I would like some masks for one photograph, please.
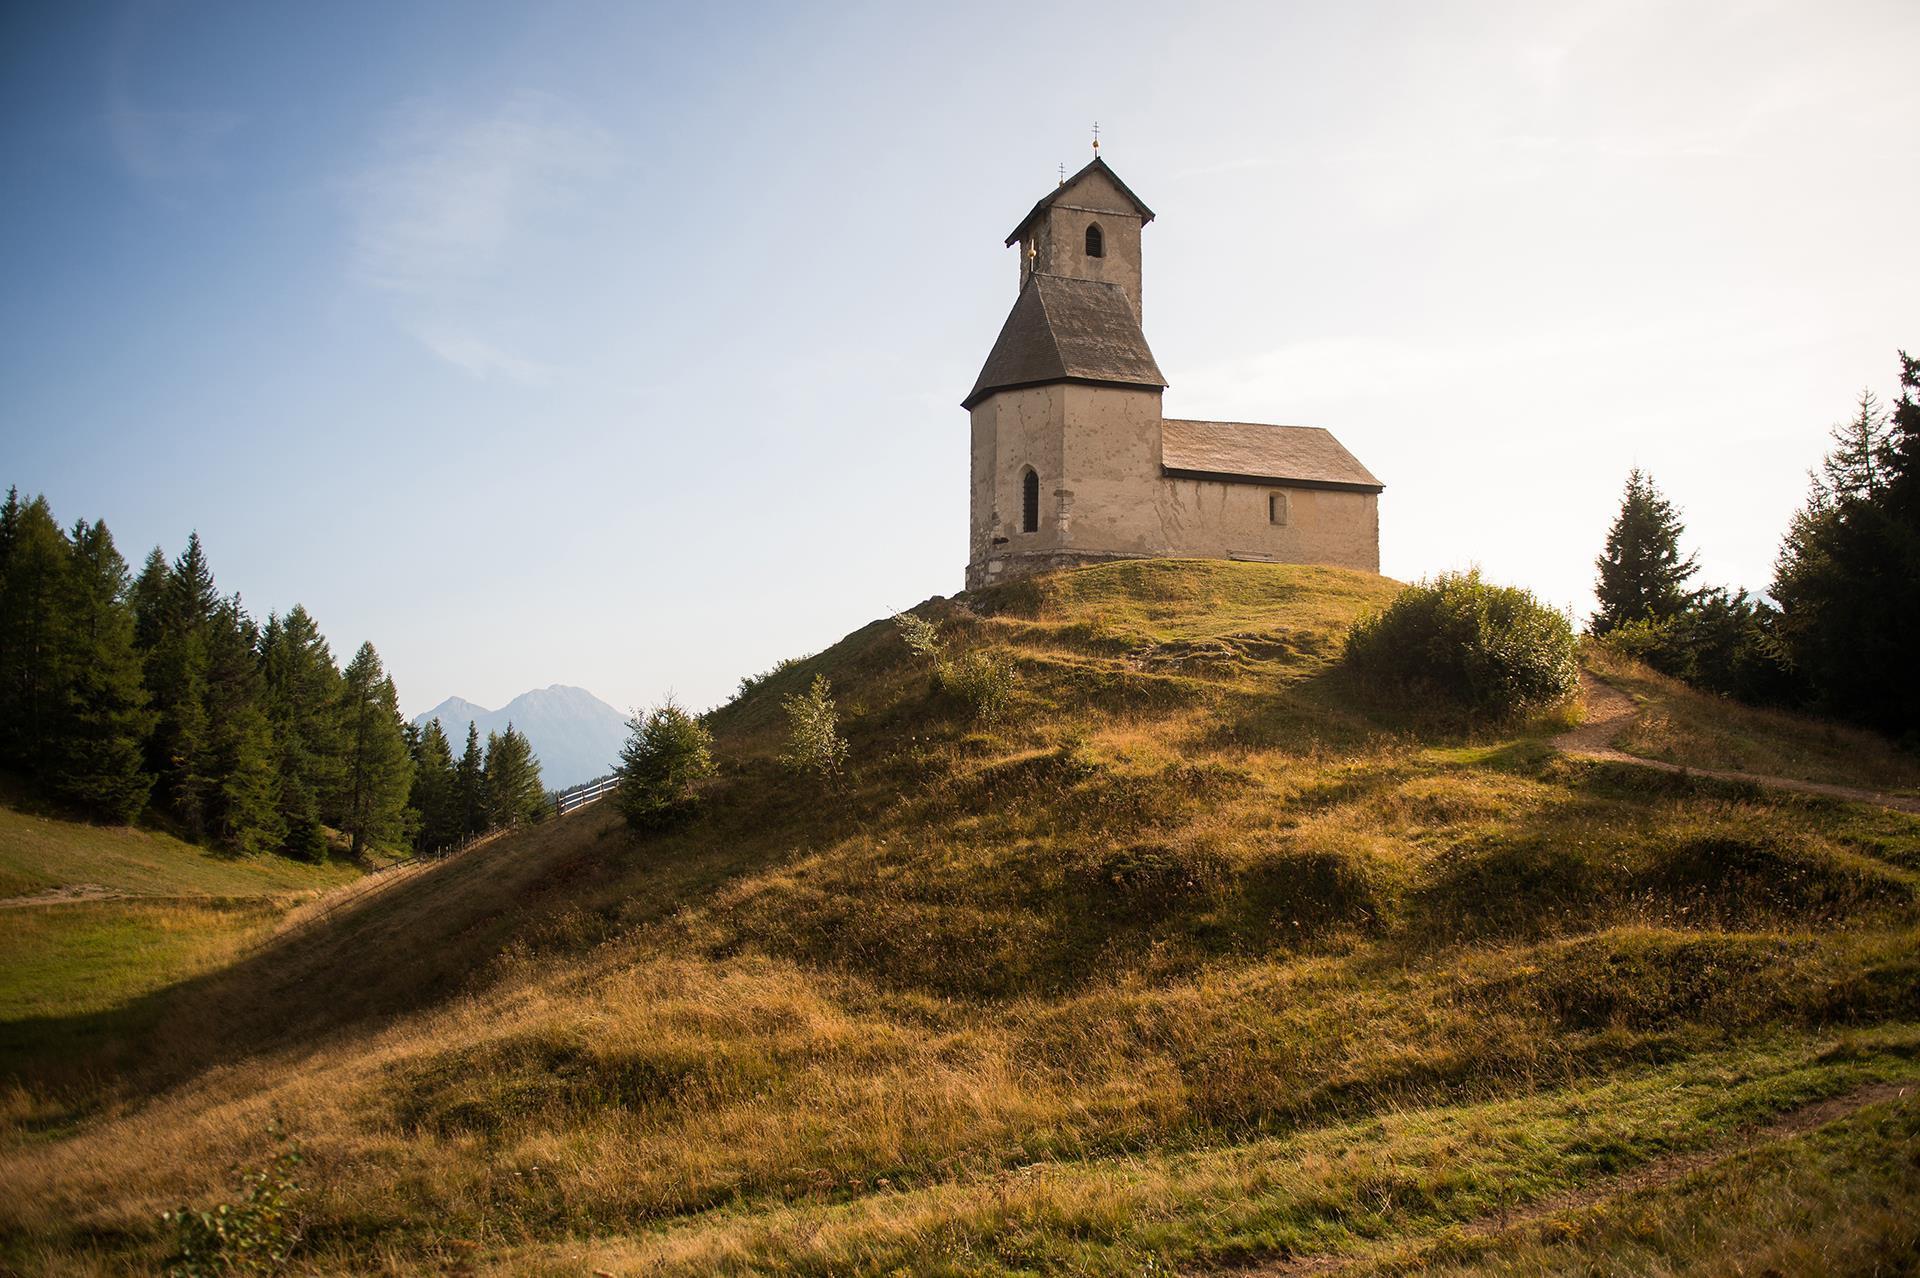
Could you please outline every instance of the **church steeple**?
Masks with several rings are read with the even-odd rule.
[[[1021,290],[1025,290],[1037,274],[1113,284],[1123,292],[1137,319],[1141,313],[1141,229],[1155,217],[1153,213],[1098,156],[1039,201],[1007,238],[1008,246],[1019,245]]]

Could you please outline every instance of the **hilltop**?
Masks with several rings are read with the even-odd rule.
[[[153,1272],[168,1252],[159,1212],[232,1197],[225,1168],[270,1159],[274,1117],[302,1144],[303,1273],[1322,1273],[1300,1257],[1350,1257],[1355,1270],[1577,1271],[1597,1257],[1740,1271],[1844,1270],[1912,1253],[1920,1175],[1907,1155],[1920,1130],[1920,819],[1886,808],[1559,754],[1566,716],[1491,732],[1413,713],[1345,680],[1334,663],[1347,627],[1398,589],[1385,578],[1337,569],[1209,562],[1112,563],[921,605],[954,645],[1004,652],[1019,675],[1007,714],[983,725],[941,692],[884,619],[755,680],[710,719],[723,769],[698,819],[668,837],[630,837],[607,805],[503,839],[143,1000],[114,1043],[19,1063],[0,1160],[0,1263],[28,1272]],[[1695,703],[1641,671],[1615,671],[1640,700],[1635,730],[1668,755],[1735,748],[1827,768],[1850,749],[1891,789],[1920,781],[1911,761],[1869,739],[1795,752],[1807,723]],[[844,781],[807,783],[782,768],[783,697],[829,678],[853,749]]]

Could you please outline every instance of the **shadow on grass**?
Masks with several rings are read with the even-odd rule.
[[[757,871],[793,853],[792,831],[811,827],[835,838],[862,815],[858,804],[807,806],[804,797],[766,788],[750,775],[729,788],[757,794],[758,802],[717,805],[712,815],[675,834],[643,841],[630,837],[611,803],[513,835],[352,901],[335,915],[274,935],[221,968],[177,982],[99,1013],[23,1018],[0,1024],[0,1082],[18,1083],[40,1097],[57,1097],[64,1112],[46,1119],[53,1126],[106,1099],[155,1093],[209,1070],[287,1047],[315,1045],[343,1032],[362,1033],[496,980],[501,957],[522,942],[541,951],[594,944],[616,931],[641,926],[705,899],[740,875]]]

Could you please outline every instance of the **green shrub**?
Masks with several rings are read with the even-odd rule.
[[[938,623],[909,613],[895,614],[893,620],[905,646],[917,657],[938,662],[944,657],[945,642],[941,635]]]
[[[695,786],[713,773],[712,736],[700,721],[669,698],[659,706],[630,721],[630,733],[615,773],[621,778],[615,797],[630,826],[638,831],[669,828],[690,813],[695,804]]]
[[[168,1259],[166,1272],[176,1278],[226,1278],[231,1275],[271,1275],[283,1272],[300,1235],[298,1221],[289,1201],[299,1187],[293,1176],[303,1159],[297,1143],[284,1148],[264,1167],[235,1170],[239,1199],[197,1211],[184,1206],[162,1214],[162,1222],[174,1231],[174,1254]]]
[[[995,722],[1003,716],[1010,702],[1015,676],[1014,663],[1003,653],[986,649],[971,649],[954,660],[941,662],[936,673],[937,683],[942,691],[959,699],[967,705],[976,720],[985,723]]]
[[[1707,691],[1755,703],[1790,702],[1796,694],[1792,676],[1769,629],[1770,612],[1743,592],[1731,592],[1718,587],[1696,592],[1676,615],[1659,619],[1643,618],[1621,623],[1598,638],[1609,650]]]
[[[1444,575],[1405,589],[1384,611],[1359,623],[1349,634],[1343,655],[1344,666],[1361,678],[1404,692],[1431,694],[1481,717],[1502,718],[1548,706],[1570,695],[1577,686],[1576,644],[1568,617],[1538,601],[1529,591],[1483,583],[1477,571]]]
[[[789,747],[781,760],[792,768],[823,778],[837,775],[846,761],[850,746],[838,731],[838,714],[827,678],[817,675],[806,693],[788,696],[783,703],[789,717]]]

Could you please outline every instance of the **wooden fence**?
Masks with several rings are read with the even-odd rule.
[[[618,777],[609,777],[600,781],[578,787],[555,795],[555,817],[563,817],[580,808],[597,801],[612,792],[618,785]]]

